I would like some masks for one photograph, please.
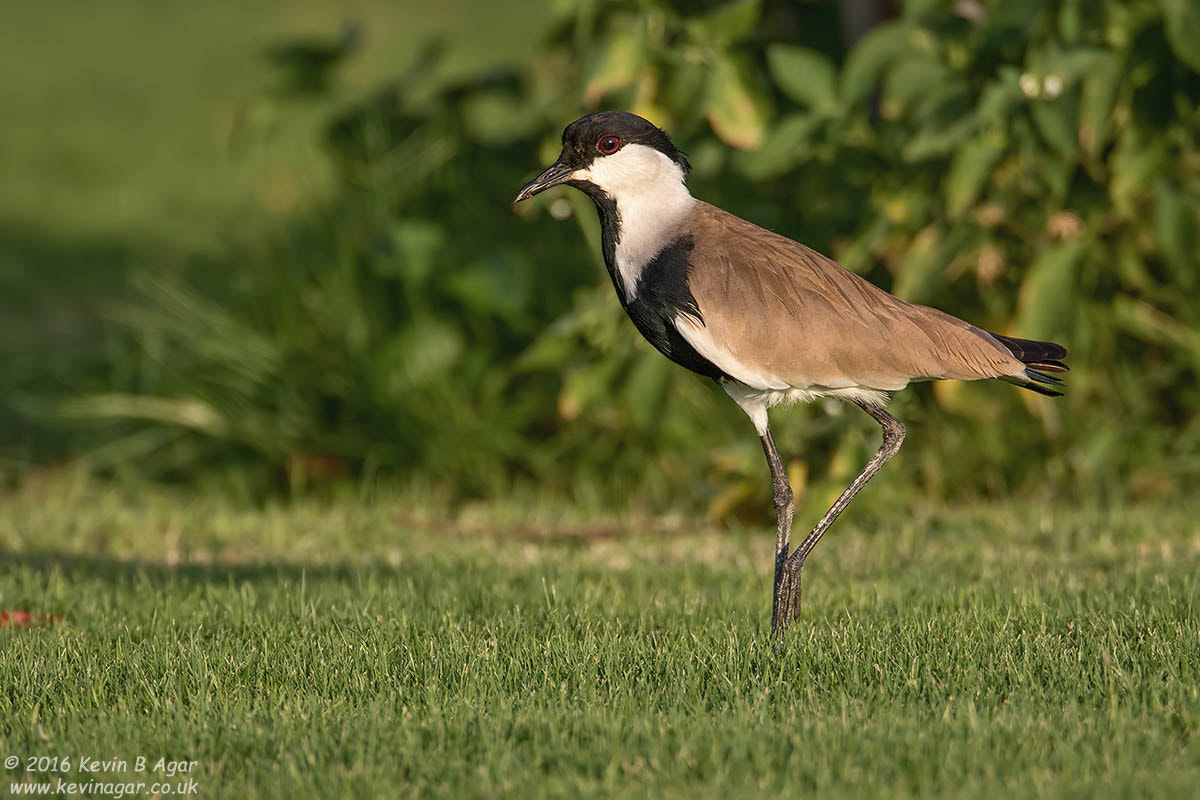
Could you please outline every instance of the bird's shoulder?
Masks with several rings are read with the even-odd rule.
[[[807,376],[828,386],[852,379],[877,388],[894,388],[915,377],[993,377],[997,370],[1019,367],[1000,343],[978,328],[939,310],[899,299],[809,247],[767,230],[707,203],[696,209],[690,231],[695,241],[687,280],[701,318],[713,337],[744,346],[743,360],[758,359],[777,375]],[[801,346],[817,361],[823,353],[829,362],[815,371],[811,363],[794,364]],[[853,366],[854,376],[833,364]]]
[[[698,201],[687,230],[694,243],[689,281],[698,299],[720,297],[723,304],[734,302],[781,304],[795,314],[802,306],[835,304],[843,307],[842,311],[870,309],[901,313],[912,307],[810,247],[764,228],[708,203]]]

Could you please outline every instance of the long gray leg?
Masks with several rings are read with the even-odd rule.
[[[857,494],[900,448],[905,436],[906,429],[902,423],[880,407],[853,401],[882,426],[883,440],[879,449],[849,486],[843,492],[791,555],[786,558],[783,565],[784,578],[780,579],[778,561],[776,569],[776,594],[774,602],[773,629],[777,633],[785,630],[795,618],[799,616],[801,605],[801,571],[806,559],[821,538]],[[783,596],[779,595],[782,587]]]
[[[788,558],[789,540],[794,511],[793,493],[787,478],[786,471],[780,458],[769,429],[765,429],[760,439],[770,469],[774,492],[774,503],[777,519],[777,534],[775,556],[772,626],[773,630],[779,626],[782,601],[788,596],[786,563]]]

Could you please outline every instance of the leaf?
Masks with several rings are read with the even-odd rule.
[[[1146,302],[1118,294],[1113,303],[1114,318],[1123,327],[1139,337],[1149,341],[1161,343],[1187,351],[1194,363],[1200,363],[1200,332],[1193,326],[1181,322],[1162,310],[1153,306]]]
[[[957,124],[974,129],[978,128],[974,119],[967,121],[972,115],[975,92],[972,87],[952,73],[948,73],[947,79],[934,90],[917,99],[911,106],[912,114],[919,119],[938,122],[945,125]]]
[[[1143,256],[1139,251],[1136,234],[1127,228],[1126,232],[1118,236],[1113,249],[1112,263],[1123,288],[1135,290],[1130,294],[1139,294],[1151,296],[1160,288],[1158,282],[1149,269]]]
[[[518,267],[512,249],[497,246],[474,262],[455,270],[446,281],[446,286],[469,308],[481,315],[492,314],[510,317],[515,323],[521,311],[529,304],[529,282]]]
[[[464,339],[457,326],[441,320],[430,319],[414,323],[392,338],[388,345],[382,349],[376,364],[376,373],[387,377],[389,384],[397,390],[404,390],[412,386],[425,384],[452,371],[466,349]]]
[[[1031,116],[1042,138],[1065,158],[1073,159],[1079,150],[1078,125],[1079,91],[1073,90],[1053,100],[1032,102],[1030,106]]]
[[[1043,200],[1056,207],[1065,203],[1072,182],[1077,172],[1077,166],[1075,160],[1069,160],[1058,157],[1051,153],[1040,153],[1039,158],[1039,166],[1037,172],[1037,177],[1045,188]]]
[[[928,298],[943,272],[948,261],[948,254],[954,249],[945,245],[942,231],[935,225],[930,225],[916,235],[897,271],[897,277],[894,287],[894,293],[900,298],[913,302],[919,302]]]
[[[939,0],[907,0],[903,5],[902,13],[906,16],[911,17],[918,17],[927,15],[940,9],[944,4]]]
[[[1154,227],[1157,240],[1165,258],[1177,275],[1181,284],[1178,289],[1187,290],[1194,274],[1192,267],[1200,243],[1197,236],[1197,228],[1200,224],[1200,215],[1190,197],[1182,191],[1171,181],[1159,180],[1154,187],[1155,210],[1154,215]]]
[[[948,67],[939,61],[924,57],[917,57],[904,60],[891,69],[883,80],[884,116],[894,118],[907,109],[913,103],[926,100],[931,94],[943,92],[953,77]]]
[[[702,104],[709,70],[706,65],[698,62],[683,61],[667,72],[664,85],[657,99],[670,108],[682,109],[691,108]]]
[[[1062,332],[1074,314],[1074,299],[1077,269],[1083,255],[1090,243],[1090,237],[1083,236],[1050,247],[1030,266],[1020,288],[1016,321],[1014,328],[1024,338],[1049,339]]]
[[[1108,189],[1114,205],[1123,216],[1130,217],[1135,214],[1137,199],[1168,162],[1168,147],[1161,137],[1144,137],[1136,126],[1127,126],[1121,131],[1109,162],[1112,174]]]
[[[634,82],[643,62],[645,46],[642,26],[634,22],[612,35],[591,73],[583,90],[584,103],[590,107],[594,107],[611,91],[628,87]]]
[[[743,174],[752,179],[759,180],[776,176],[788,171],[806,158],[813,135],[820,127],[821,121],[810,114],[797,112],[786,116],[770,130],[764,143],[756,149],[740,154],[737,163]]]
[[[1125,73],[1126,58],[1124,54],[1110,53],[1098,58],[1089,74],[1083,78],[1079,117],[1079,139],[1085,151],[1092,155],[1098,155],[1109,142],[1112,125],[1112,114]]]
[[[520,354],[516,361],[517,371],[533,371],[559,368],[570,356],[578,350],[583,324],[582,315],[576,310],[572,310],[557,319]]]
[[[958,217],[974,203],[992,169],[1005,151],[1006,137],[1003,128],[995,127],[962,146],[954,156],[944,182],[944,189],[947,211],[953,217]]]
[[[129,419],[177,426],[218,437],[227,435],[230,427],[229,420],[214,406],[198,398],[186,397],[174,398],[115,393],[98,393],[78,396],[62,401],[56,410],[59,415],[67,419],[106,420]]]
[[[660,419],[666,408],[667,394],[672,378],[675,373],[669,361],[659,357],[656,353],[646,355],[636,360],[626,377],[622,393],[624,403],[636,428],[641,431],[652,431],[657,428]]]
[[[464,101],[462,111],[465,122],[470,132],[481,142],[492,144],[504,143],[530,135],[536,123],[536,118],[527,113],[527,107],[512,93],[505,91],[484,91],[473,94]]]
[[[1084,29],[1084,19],[1086,12],[1084,3],[1080,2],[1063,3],[1059,10],[1058,19],[1058,28],[1064,41],[1071,43],[1078,42]]]
[[[1040,51],[1030,56],[1030,65],[1036,67],[1043,80],[1043,88],[1046,88],[1046,80],[1053,78],[1058,78],[1058,93],[1079,83],[1096,69],[1101,62],[1112,55],[1111,51],[1090,47],[1077,47],[1065,50],[1052,50]]]
[[[378,275],[385,277],[406,277],[419,282],[429,276],[438,254],[444,249],[445,233],[441,226],[429,220],[417,218],[399,219],[392,227],[390,234],[397,256],[393,258],[371,258],[371,266]]]
[[[747,38],[753,33],[760,14],[760,0],[737,0],[689,21],[692,27],[711,43],[727,43],[739,41]]]
[[[723,522],[736,514],[738,508],[757,496],[761,485],[756,481],[749,479],[743,479],[729,483],[716,497],[710,501],[707,511],[707,516],[717,522]]]
[[[582,411],[598,406],[611,406],[613,401],[612,390],[617,380],[620,364],[616,359],[608,359],[592,363],[568,373],[564,381],[563,390],[568,407],[573,406]]]
[[[1165,19],[1167,38],[1176,56],[1195,70],[1200,71],[1200,6],[1193,0],[1162,0],[1162,6]]]
[[[790,98],[818,112],[832,111],[837,105],[836,71],[830,59],[820,52],[806,48],[787,45],[772,45],[767,52],[767,60],[769,71],[777,86]]]
[[[847,245],[836,252],[836,260],[849,270],[861,274],[868,272],[876,263],[872,255],[885,239],[892,227],[892,221],[884,214],[873,214],[874,218],[864,231],[856,237]]]
[[[996,122],[1006,122],[1012,108],[1022,101],[1022,96],[1017,84],[1017,75],[1011,75],[1011,80],[1004,80],[986,85],[981,94],[974,115],[979,124],[984,125]]]
[[[977,127],[972,117],[966,116],[949,125],[943,124],[937,120],[931,120],[914,136],[906,143],[902,152],[903,159],[907,162],[914,163],[945,155],[969,140],[975,134]]]
[[[842,68],[840,79],[840,91],[843,102],[850,104],[858,102],[871,92],[878,81],[880,73],[894,60],[912,50],[911,39],[913,28],[910,23],[903,21],[890,21],[877,26],[867,33],[850,52]]]
[[[749,149],[759,146],[765,138],[767,113],[765,100],[753,89],[754,72],[745,64],[727,55],[718,55],[708,81],[706,111],[708,120],[715,133],[727,144],[742,149]]]

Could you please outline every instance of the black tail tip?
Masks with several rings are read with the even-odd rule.
[[[990,334],[1000,343],[1009,350],[1014,357],[1026,366],[1023,377],[1018,375],[1012,382],[1024,388],[1046,396],[1056,397],[1064,394],[1055,388],[1063,385],[1063,381],[1049,373],[1064,373],[1069,371],[1069,367],[1060,360],[1067,357],[1067,349],[1058,343],[1023,339],[994,334]]]
[[[1048,397],[1060,397],[1064,395],[1064,393],[1060,391],[1056,391],[1047,387],[1033,382],[1023,384],[1018,384],[1023,388]]]
[[[1062,380],[1052,375],[1028,367],[1021,376],[1016,376],[1009,381],[1022,388],[1050,397],[1062,396],[1064,394],[1057,388],[1064,385]]]

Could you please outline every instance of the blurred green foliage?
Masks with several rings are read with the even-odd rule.
[[[694,162],[694,194],[816,248],[906,299],[934,305],[996,332],[1061,341],[1071,349],[1070,394],[1054,403],[999,385],[942,383],[917,387],[896,403],[913,432],[902,455],[904,482],[938,497],[1037,490],[1081,498],[1166,495],[1194,485],[1200,472],[1200,263],[1200,11],[1188,0],[1005,0],[998,2],[911,0],[847,51],[841,43],[836,5],[742,1],[683,12],[660,0],[616,4],[560,0],[547,10],[556,21],[519,66],[448,82],[431,80],[440,52],[435,41],[397,79],[338,110],[328,122],[324,145],[342,186],[335,203],[271,236],[246,237],[221,258],[139,278],[137,295],[112,315],[121,335],[107,346],[107,390],[77,396],[26,395],[21,413],[50,424],[106,431],[92,463],[187,480],[233,468],[259,489],[349,475],[387,475],[448,488],[457,497],[502,495],[521,484],[572,497],[708,507],[716,516],[768,510],[764,466],[749,424],[718,389],[654,354],[622,316],[599,262],[598,229],[589,200],[562,189],[510,211],[514,191],[556,154],[560,128],[581,113],[602,108],[631,109],[666,127]],[[814,505],[845,483],[875,446],[874,431],[829,405],[776,413],[777,436]]]

